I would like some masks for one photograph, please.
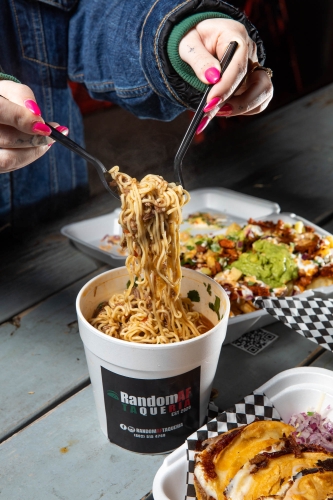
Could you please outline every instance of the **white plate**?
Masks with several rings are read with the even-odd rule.
[[[273,403],[285,422],[288,422],[292,414],[308,410],[313,408],[319,412],[331,405],[331,410],[327,417],[333,420],[333,372],[327,369],[312,367],[301,367],[283,371],[275,376],[258,389],[263,391]],[[154,500],[184,500],[186,493],[186,479],[187,469],[186,450],[185,444],[166,457],[162,465],[155,476],[153,484],[153,492]]]

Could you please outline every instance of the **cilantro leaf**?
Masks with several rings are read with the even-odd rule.
[[[220,298],[216,296],[215,295],[215,300],[214,305],[211,301],[209,304],[209,308],[212,309],[217,315],[219,321],[220,319],[220,315],[219,311],[220,307]]]
[[[219,253],[221,250],[221,248],[219,244],[218,243],[214,243],[214,242],[210,245],[210,249],[214,252],[215,252]]]
[[[188,298],[193,302],[200,302],[200,296],[197,290],[190,290],[187,295]]]

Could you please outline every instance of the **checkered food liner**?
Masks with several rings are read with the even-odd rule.
[[[187,484],[187,492],[184,500],[196,500],[193,472],[194,472],[194,459],[198,443],[209,438],[215,437],[229,430],[252,422],[256,419],[263,420],[270,420],[283,421],[273,404],[263,392],[255,391],[237,403],[227,410],[221,413],[215,418],[210,421],[208,417],[208,423],[203,426],[186,439],[186,449],[188,468],[187,476],[186,480]]]
[[[265,310],[275,318],[296,331],[303,336],[316,343],[328,350],[333,351],[333,300],[316,297],[304,297],[297,296],[293,297],[283,297],[285,298],[271,297],[268,298],[260,297],[255,298],[255,304]]]

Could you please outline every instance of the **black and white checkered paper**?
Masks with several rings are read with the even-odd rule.
[[[333,301],[330,299],[326,299],[314,297],[299,297],[298,296],[281,298],[273,297],[266,298],[260,297],[255,298],[255,304],[265,310],[275,318],[296,331],[303,336],[316,343],[328,350],[333,351]]]
[[[187,476],[187,492],[184,500],[196,500],[193,472],[194,472],[194,459],[199,440],[201,442],[209,438],[215,437],[229,430],[252,422],[256,419],[263,420],[274,420],[281,421],[282,419],[273,404],[263,392],[255,391],[229,409],[221,413],[215,418],[210,421],[190,436],[186,441],[188,469]]]

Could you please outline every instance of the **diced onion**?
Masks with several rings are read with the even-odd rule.
[[[321,446],[330,452],[333,452],[333,422],[326,417],[321,416],[318,412],[312,411],[314,412],[301,413],[292,415],[289,424],[295,427],[297,430],[292,434],[298,444],[308,444]],[[330,406],[326,409],[329,410]]]

